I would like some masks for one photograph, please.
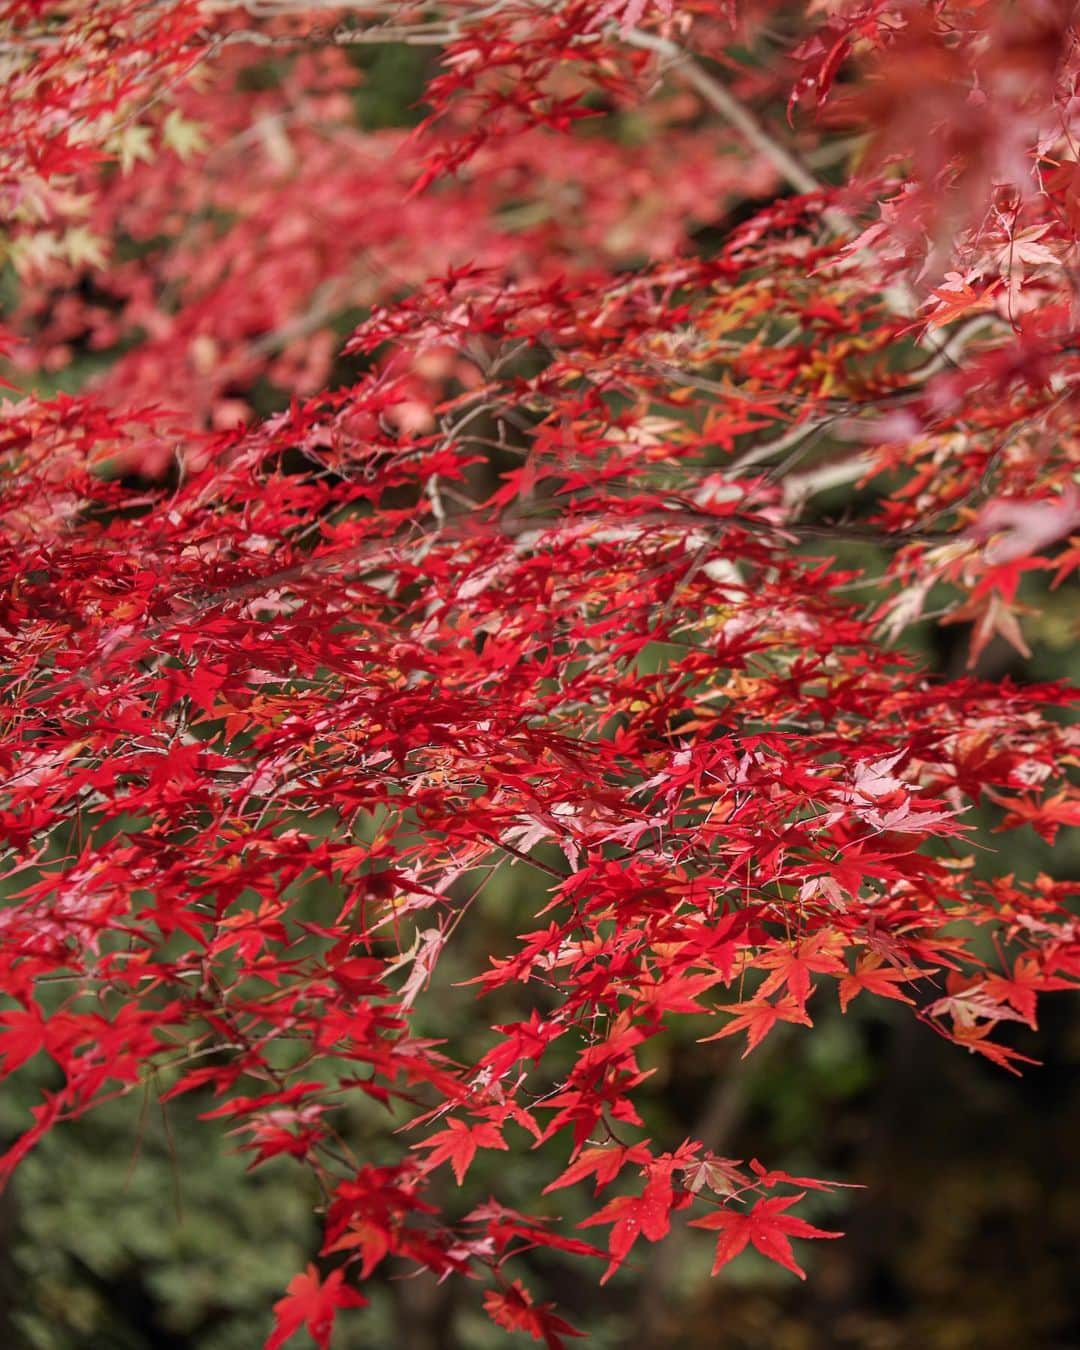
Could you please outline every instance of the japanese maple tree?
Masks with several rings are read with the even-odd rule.
[[[1035,1026],[1037,997],[1080,979],[1080,939],[1065,883],[977,870],[973,807],[1048,838],[1080,820],[1071,689],[1001,674],[994,650],[1026,655],[1038,595],[1071,582],[1079,560],[1077,243],[1080,232],[1080,49],[1072,3],[723,0],[424,0],[317,8],[289,0],[14,0],[0,6],[0,173],[7,267],[6,396],[0,408],[3,727],[0,1053],[5,1074],[45,1056],[55,1077],[0,1165],[6,1176],[47,1131],[147,1082],[164,1099],[201,1092],[207,1119],[261,1164],[284,1153],[318,1179],[325,1245],[275,1305],[268,1348],[305,1329],[319,1346],[383,1271],[472,1277],[491,1321],[557,1347],[576,1330],[527,1288],[517,1256],[541,1247],[593,1264],[601,1280],[667,1234],[676,1210],[712,1234],[717,1271],[747,1246],[802,1276],[796,1241],[838,1237],[795,1211],[823,1182],[720,1156],[711,1139],[647,1138],[640,1110],[649,1043],[680,1021],[750,1053],[783,1023],[808,1028],[828,1000],[890,999],[959,1046],[1011,1071],[1030,1057],[1001,1023]],[[487,884],[509,867],[529,876],[530,912],[516,941],[474,966],[467,990],[484,1035],[424,1015]],[[579,1234],[538,1194],[535,1214],[455,1199],[481,1154],[513,1159],[551,1140],[564,1158],[543,1189],[596,1196]],[[365,123],[364,52],[418,52],[415,126]],[[903,645],[911,625],[968,624],[967,669],[933,675]],[[870,540],[890,552],[886,569],[856,570],[852,547]],[[340,1126],[361,1099],[367,1134]]]

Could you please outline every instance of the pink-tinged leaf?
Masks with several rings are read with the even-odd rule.
[[[996,497],[982,506],[969,532],[973,538],[985,542],[985,557],[994,566],[1010,563],[1039,553],[1080,526],[1080,488],[1070,481],[1059,496],[1030,500]]]

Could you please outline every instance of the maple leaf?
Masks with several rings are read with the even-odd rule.
[[[949,1037],[953,1042],[968,1049],[970,1053],[980,1054],[1014,1075],[1019,1075],[1020,1071],[1016,1066],[1022,1063],[1037,1065],[1039,1061],[999,1043],[988,1039],[993,1029],[993,1022],[984,1022],[978,1025],[962,1023],[956,1026]]]
[[[786,1185],[822,1191],[828,1191],[839,1187],[850,1188],[860,1188],[852,1183],[842,1183],[801,1176],[795,1176],[778,1169],[767,1169],[758,1159],[751,1159],[750,1168],[761,1186],[771,1189],[778,1185]]]
[[[422,1164],[427,1171],[446,1161],[450,1162],[458,1185],[462,1185],[466,1173],[480,1147],[505,1150],[509,1148],[496,1125],[484,1121],[471,1126],[453,1117],[447,1117],[446,1128],[415,1144],[412,1148],[424,1148],[432,1150]]]
[[[399,1004],[404,1009],[410,1008],[423,988],[430,982],[435,966],[446,940],[446,936],[439,928],[417,929],[410,949],[384,968],[384,974],[388,975],[405,966],[412,964],[412,970],[399,991]]]
[[[595,22],[599,24],[617,15],[620,20],[620,32],[624,37],[630,34],[643,17],[650,0],[605,0],[596,14]],[[670,16],[673,12],[674,0],[657,0],[657,7],[664,16]]]
[[[709,1214],[690,1221],[691,1226],[720,1231],[712,1273],[716,1273],[736,1256],[750,1243],[765,1257],[789,1270],[801,1279],[805,1279],[805,1273],[795,1261],[789,1237],[814,1238],[839,1238],[842,1233],[819,1229],[806,1221],[784,1212],[806,1196],[804,1191],[790,1197],[777,1197],[758,1200],[749,1211],[742,1212],[727,1208],[719,1208]]]
[[[1073,160],[1066,160],[1050,169],[1047,180],[1059,197],[1071,228],[1080,234],[1080,162]]]
[[[639,1145],[606,1147],[602,1146],[585,1149],[573,1163],[553,1181],[544,1188],[544,1194],[573,1184],[590,1175],[595,1175],[595,1193],[615,1179],[627,1163],[645,1164],[651,1157],[645,1142]]]
[[[996,829],[1003,830],[1014,828],[1022,824],[1030,824],[1048,843],[1053,843],[1060,825],[1080,826],[1080,791],[1069,784],[1059,792],[1043,799],[1029,796],[1007,797],[988,788],[983,789],[988,797],[1007,809],[1007,814]]]
[[[616,1197],[595,1214],[582,1221],[578,1227],[612,1224],[609,1242],[610,1262],[601,1279],[603,1285],[623,1262],[640,1235],[654,1242],[664,1237],[670,1229],[670,1213],[675,1200],[669,1169],[650,1179],[641,1195]]]
[[[363,1218],[355,1218],[345,1233],[323,1249],[325,1255],[341,1251],[359,1251],[361,1255],[361,1279],[367,1279],[371,1272],[391,1250],[391,1235],[385,1228],[374,1222]]]
[[[632,986],[634,997],[643,1004],[654,1006],[659,1012],[676,1013],[687,1013],[702,1012],[706,1010],[697,1000],[697,996],[723,980],[722,973],[695,975],[678,974],[658,981],[639,979]]]
[[[993,304],[991,291],[976,292],[958,273],[948,273],[944,283],[931,290],[931,297],[923,305],[935,305],[927,324],[927,328],[935,328],[952,321],[961,316],[989,308]]]
[[[1080,522],[1080,491],[1074,483],[1069,483],[1060,496],[1029,501],[995,497],[983,505],[968,532],[974,538],[987,541],[984,551],[987,561],[995,566],[1010,563],[1038,553],[1070,533]]]
[[[509,1331],[525,1331],[534,1339],[543,1341],[549,1350],[563,1350],[564,1342],[563,1337],[579,1337],[584,1334],[553,1313],[553,1304],[534,1304],[530,1294],[519,1281],[515,1281],[506,1289],[488,1290],[484,1296],[484,1307],[493,1322]]]
[[[1029,608],[1009,602],[997,592],[974,596],[951,610],[941,620],[942,625],[970,621],[974,624],[970,643],[968,667],[972,668],[993,637],[999,635],[1022,656],[1030,657],[1031,652],[1025,641],[1017,618],[1018,614],[1034,612]]]
[[[167,113],[162,126],[162,143],[173,151],[183,160],[205,149],[206,141],[202,130],[197,123],[186,120],[178,110],[174,108]]]
[[[305,1272],[296,1275],[289,1283],[285,1296],[274,1305],[275,1326],[265,1343],[265,1350],[276,1350],[304,1326],[320,1350],[328,1350],[337,1309],[365,1306],[368,1300],[344,1283],[344,1273],[335,1269],[322,1281],[315,1265],[309,1264]]]
[[[464,1222],[484,1225],[486,1242],[493,1243],[496,1250],[502,1252],[513,1238],[524,1243],[515,1250],[522,1251],[527,1247],[540,1247],[590,1257],[600,1257],[604,1254],[594,1246],[580,1239],[566,1237],[552,1230],[547,1219],[523,1215],[491,1199],[466,1215]]]
[[[956,1028],[970,1029],[978,1023],[996,1023],[1002,1021],[1027,1021],[1023,1012],[1019,1011],[1007,1001],[1003,1001],[992,992],[984,979],[965,988],[955,988],[956,980],[950,979],[949,983],[953,991],[927,1005],[923,1011],[925,1016],[932,1018],[947,1016],[951,1018]]]
[[[150,128],[136,123],[131,123],[118,133],[109,148],[119,156],[122,172],[128,175],[139,160],[150,161],[153,157]]]
[[[516,1062],[527,1059],[538,1061],[548,1044],[565,1033],[566,1028],[554,1020],[543,1020],[534,1008],[526,1021],[497,1026],[493,1028],[506,1038],[486,1053],[480,1061],[478,1066],[482,1071],[487,1070],[496,1078],[503,1076]]]
[[[847,970],[837,954],[843,950],[844,940],[837,933],[824,931],[794,945],[780,944],[759,956],[754,964],[771,972],[759,987],[755,998],[760,999],[786,986],[795,1007],[805,1010],[806,1001],[811,991],[810,977],[812,973],[831,974],[842,974]]]
[[[805,1004],[798,1001],[791,995],[787,995],[772,1003],[762,997],[728,1005],[720,1010],[734,1015],[734,1020],[726,1025],[721,1031],[700,1039],[703,1043],[747,1031],[747,1045],[742,1057],[746,1057],[768,1034],[780,1021],[811,1026],[812,1022],[805,1010]],[[807,995],[813,992],[812,987],[808,987]]]
[[[1042,970],[1035,957],[1020,955],[1015,961],[1011,974],[991,974],[983,982],[982,987],[985,993],[998,1003],[1007,1002],[1034,1029],[1037,1025],[1036,1014],[1037,994],[1044,991],[1072,989],[1077,987],[1071,981],[1047,974]]]
[[[685,1167],[683,1174],[683,1182],[689,1192],[695,1195],[707,1186],[713,1192],[725,1196],[734,1194],[746,1185],[746,1177],[739,1164],[729,1159],[720,1158],[709,1153]]]
[[[1080,567],[1080,536],[1070,536],[1068,549],[1063,553],[1058,555],[1055,575],[1050,588],[1055,589],[1069,576]]]
[[[838,983],[838,992],[841,1011],[846,1012],[850,1002],[862,992],[868,992],[887,998],[913,1005],[915,1001],[896,988],[897,984],[910,982],[922,973],[910,967],[885,966],[883,954],[869,951],[857,959],[854,971],[844,976]]]
[[[1013,235],[1002,245],[994,256],[998,269],[1004,277],[1012,279],[1012,274],[1018,272],[1023,273],[1024,266],[1055,265],[1058,261],[1056,254],[1044,244],[1037,242],[1046,235],[1049,227],[1045,225],[1034,225]]]
[[[47,1035],[46,1021],[35,1003],[27,1009],[18,1009],[0,1013],[0,1058],[3,1062],[3,1073],[8,1074],[46,1047]]]
[[[1064,883],[974,879],[970,863],[916,845],[960,833],[964,807],[984,795],[1049,839],[1075,819],[1073,694],[1064,682],[962,678],[894,649],[907,624],[935,621],[934,596],[959,592],[943,621],[973,624],[972,661],[998,635],[1024,657],[1022,585],[1075,570],[1076,233],[1080,180],[1068,131],[1080,63],[1069,4],[1007,4],[895,6],[816,0],[783,9],[795,73],[767,54],[752,79],[740,77],[733,3],[676,16],[671,0],[492,6],[447,25],[402,8],[380,39],[442,44],[419,94],[431,115],[417,131],[356,121],[358,65],[299,11],[235,47],[232,19],[195,0],[35,2],[7,6],[0,102],[0,187],[14,291],[0,350],[17,393],[0,407],[0,623],[6,699],[0,734],[2,1071],[25,1074],[43,1050],[62,1077],[0,1162],[4,1177],[50,1129],[163,1072],[172,1096],[200,1089],[257,1162],[282,1153],[326,1182],[331,1110],[369,1101],[394,1110],[369,1142],[386,1166],[348,1168],[327,1199],[325,1248],[366,1277],[397,1256],[440,1279],[493,1270],[486,1308],[497,1324],[554,1344],[572,1332],[501,1272],[503,1260],[537,1247],[588,1260],[603,1253],[491,1198],[457,1219],[444,1172],[462,1183],[478,1152],[564,1140],[571,1160],[547,1191],[582,1182],[601,1195],[631,1169],[645,1180],[591,1219],[610,1228],[605,1278],[694,1198],[720,1197],[718,1263],[749,1244],[794,1270],[790,1238],[818,1234],[762,1193],[826,1184],[716,1157],[700,1144],[618,1144],[615,1129],[641,1126],[642,1048],[675,1017],[725,1011],[716,1039],[746,1031],[746,1054],[782,1020],[807,1025],[813,978],[836,979],[842,1008],[863,992],[911,1004],[915,979],[945,969],[947,993],[917,1012],[943,1036],[1011,1070],[1025,1057],[991,1038],[1002,1022],[1034,1026],[1038,993],[1075,982],[1077,933]],[[884,172],[876,219],[846,244],[851,195],[829,121],[799,131],[810,157],[835,166],[819,185],[776,128],[759,132],[786,81],[789,107],[830,98]],[[278,1305],[274,1338],[329,1337],[333,1313],[360,1295],[309,1267]],[[452,934],[475,982],[511,1011],[440,1025],[430,986]],[[525,930],[511,955],[482,891],[512,866]],[[860,576],[802,539],[888,539],[888,561]],[[889,490],[847,497],[858,517],[828,525],[811,498],[858,481]],[[702,102],[722,111],[744,144],[710,153]],[[318,60],[261,61],[261,40],[318,46]],[[750,992],[725,1010],[703,996],[738,976]],[[985,965],[997,939],[1024,944],[1000,975]],[[852,606],[854,588],[889,588],[889,599]],[[337,363],[341,324],[359,311],[361,322]],[[411,1124],[434,1132],[411,1148],[393,1131]],[[909,342],[946,325],[942,344]],[[587,114],[595,134],[566,135]]]

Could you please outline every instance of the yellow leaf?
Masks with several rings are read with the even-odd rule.
[[[131,124],[117,133],[111,140],[109,148],[118,156],[123,174],[129,173],[137,161],[150,162],[153,158],[153,151],[151,145],[151,133],[148,127]]]
[[[104,239],[92,233],[86,226],[77,226],[69,229],[64,237],[64,249],[72,266],[77,267],[84,265],[97,268],[105,265]]]
[[[206,148],[206,140],[199,124],[186,120],[178,110],[172,109],[166,116],[162,129],[162,143],[168,148],[173,150],[183,161]]]

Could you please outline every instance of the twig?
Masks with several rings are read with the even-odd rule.
[[[773,137],[744,105],[713,77],[684,49],[668,39],[635,28],[624,34],[624,41],[640,49],[652,51],[664,57],[670,67],[678,72],[748,143],[770,161],[784,180],[801,194],[814,194],[822,191],[822,186],[802,161]]]

